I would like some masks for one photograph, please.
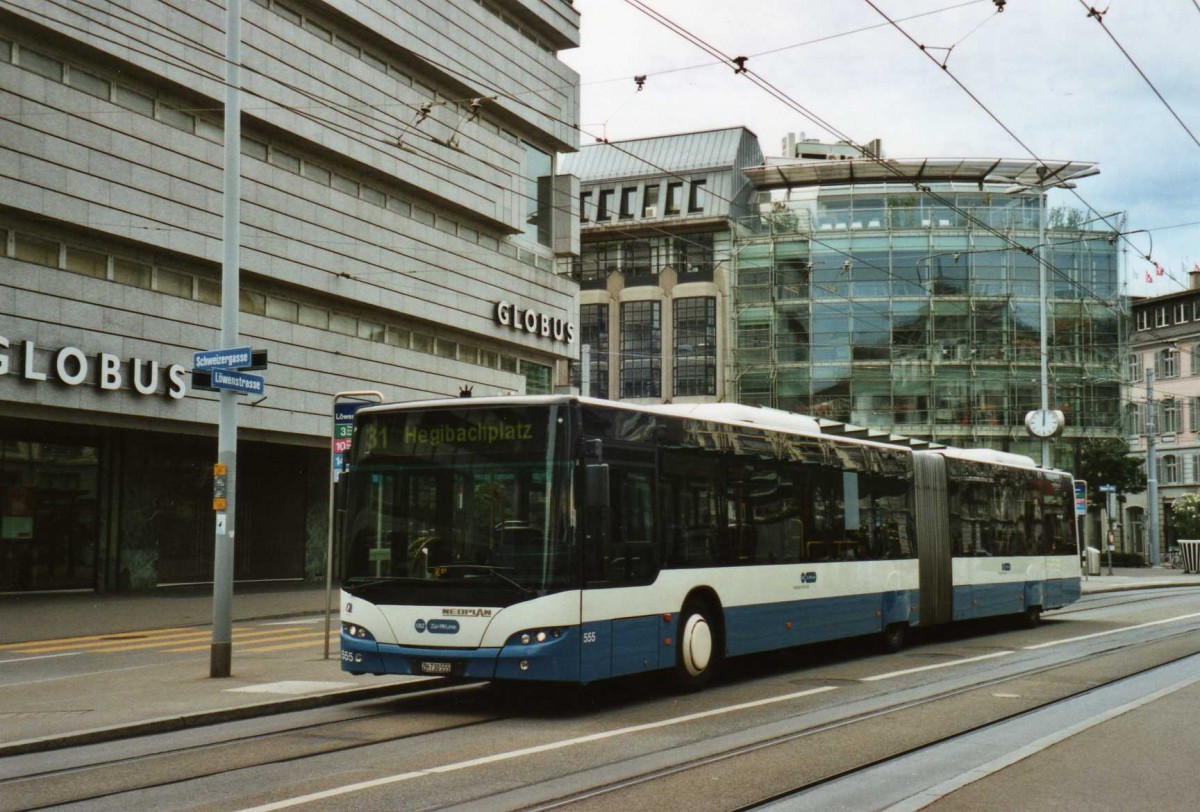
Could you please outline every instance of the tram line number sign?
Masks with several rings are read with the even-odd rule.
[[[354,416],[360,408],[376,404],[369,401],[338,402],[334,405],[332,448],[333,456],[333,478],[335,483],[346,469],[352,442]]]

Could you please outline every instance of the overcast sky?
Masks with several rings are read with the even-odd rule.
[[[1186,285],[1187,272],[1200,260],[1200,147],[1078,0],[1008,0],[1000,14],[992,0],[871,0],[939,61],[1026,146],[1011,137],[936,64],[862,0],[642,0],[646,4],[729,56],[748,56],[747,66],[858,143],[881,137],[886,157],[1030,158],[1067,159],[1097,162],[1102,174],[1082,180],[1077,191],[1098,212],[1126,211],[1131,235],[1124,276],[1134,294],[1159,295]],[[834,137],[623,0],[573,0],[582,15],[582,47],[561,54],[581,75],[581,126],[586,133],[614,140],[742,125],[756,133],[765,154],[779,155],[782,136],[791,131],[830,142]],[[1200,6],[1193,0],[1110,0],[1103,22],[1195,136],[1200,137]],[[1049,205],[1087,206],[1068,192],[1052,192]],[[1145,252],[1167,269],[1147,286]],[[637,92],[633,76],[647,75],[644,90]]]

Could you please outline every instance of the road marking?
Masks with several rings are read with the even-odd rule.
[[[158,636],[167,636],[185,633],[194,632],[197,627],[173,627],[169,628],[97,634],[85,636],[40,640],[36,640],[0,645],[0,651],[50,646],[59,646],[67,648],[64,644],[73,643],[85,643],[97,641],[101,644],[108,642],[119,642],[111,638],[139,635],[147,637]],[[103,638],[110,638],[106,642]]]
[[[1002,651],[974,657],[896,671],[859,679],[863,682],[878,681],[920,672],[955,666],[1010,655],[1013,651]]]
[[[652,730],[753,708],[769,705],[836,690],[836,685],[817,688],[662,720],[655,722],[631,726],[491,755],[469,760],[447,764],[346,785],[245,809],[241,812],[269,812],[345,795],[355,792],[402,782],[422,777],[484,766],[517,758],[544,753],[621,736]]]
[[[323,634],[311,639],[296,643],[259,647],[251,647],[238,649],[243,653],[254,653],[269,652],[294,649],[314,646],[323,642]]]
[[[270,693],[295,695],[320,691],[335,690],[355,687],[355,683],[349,683],[322,681],[308,681],[291,680],[227,689],[226,692]]]
[[[305,644],[311,644],[324,635],[319,632],[308,632],[302,631],[281,633],[273,631],[271,632],[261,632],[239,635],[234,633],[232,645],[244,651],[246,646],[270,644],[285,641],[294,641],[300,638],[312,638]],[[210,645],[163,649],[168,653],[190,653],[208,650]]]
[[[1200,613],[1189,614],[1105,631],[1033,645],[1025,646],[1025,650],[1034,650],[1106,636],[1114,634],[1156,626],[1200,617]]]
[[[41,655],[12,659],[0,659],[0,665],[27,661],[69,656],[74,656],[83,652],[76,651],[62,653]]]

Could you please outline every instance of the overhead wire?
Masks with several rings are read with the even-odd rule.
[[[1101,12],[1083,0],[1078,0],[1081,6],[1088,11],[1088,18],[1094,18],[1101,28],[1149,87],[1153,93],[1187,134],[1196,147],[1200,147],[1200,141],[1197,137],[1162,94],[1142,68],[1104,22],[1103,18],[1107,10]]]

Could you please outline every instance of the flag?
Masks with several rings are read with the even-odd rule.
[[[1165,270],[1161,264],[1154,262],[1155,271],[1157,276],[1162,276],[1165,274]]]
[[[1148,283],[1153,283],[1154,279],[1153,275],[1148,271],[1146,271],[1145,275],[1147,284]]]

